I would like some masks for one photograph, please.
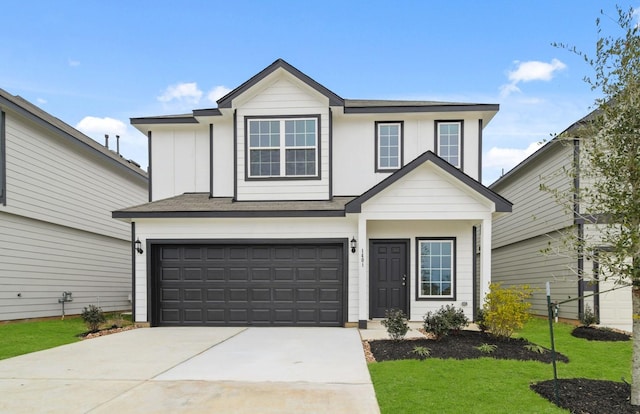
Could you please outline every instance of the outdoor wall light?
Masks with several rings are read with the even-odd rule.
[[[355,238],[356,237],[352,237],[352,239],[350,241],[351,252],[354,253],[356,252],[357,242]]]
[[[138,239],[135,242],[135,250],[140,254],[142,254],[144,252],[141,246],[142,246],[142,244],[138,237]]]

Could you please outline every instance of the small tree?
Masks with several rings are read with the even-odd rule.
[[[81,316],[83,320],[86,324],[90,332],[98,332],[99,328],[102,323],[106,322],[106,318],[101,308],[94,305],[89,305],[89,307],[84,307]]]
[[[531,307],[531,303],[527,301],[532,295],[532,290],[527,286],[516,286],[508,288],[503,288],[500,283],[492,283],[485,299],[483,308],[484,318],[484,323],[492,334],[502,337],[509,337],[517,330],[522,329],[525,323],[530,317],[529,308]]]

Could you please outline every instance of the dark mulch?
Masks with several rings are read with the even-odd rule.
[[[486,357],[501,359],[530,360],[552,363],[552,352],[545,348],[545,352],[541,353],[528,349],[524,346],[532,344],[523,338],[499,338],[486,333],[474,331],[462,331],[456,334],[452,334],[439,340],[429,339],[402,340],[398,341],[388,340],[377,340],[369,341],[371,351],[376,361],[381,361],[405,359],[420,359],[414,351],[415,346],[430,348],[429,358],[439,358],[468,359]],[[492,353],[484,353],[475,348],[485,343],[498,346]],[[568,358],[562,354],[556,353],[556,359],[560,362],[568,362]]]
[[[578,326],[571,333],[572,336],[589,340],[594,341],[626,341],[630,340],[630,336],[626,334],[608,329],[582,326]]]
[[[558,379],[558,391],[559,399],[557,405],[576,414],[640,414],[640,408],[629,403],[630,385],[612,381],[577,378],[573,379]],[[530,386],[536,393],[555,403],[554,380],[548,380]]]

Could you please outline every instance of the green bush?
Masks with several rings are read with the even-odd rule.
[[[583,314],[580,320],[583,326],[588,327],[590,326],[598,323],[597,317],[596,316],[589,305],[585,305],[585,306]]]
[[[440,339],[452,332],[458,331],[464,328],[468,323],[468,319],[461,308],[457,309],[452,305],[447,305],[434,312],[429,311],[424,317],[424,327],[425,331],[434,335],[436,339]]]
[[[484,320],[489,331],[496,336],[505,337],[509,337],[517,330],[522,329],[525,323],[530,317],[529,310],[532,304],[527,301],[532,296],[532,289],[526,285],[503,288],[500,283],[492,283],[483,305],[484,315]]]
[[[407,322],[407,318],[403,311],[399,309],[387,309],[385,312],[385,317],[380,323],[386,328],[387,332],[392,340],[398,340],[403,339],[409,329]]]
[[[484,309],[480,308],[478,308],[476,312],[476,316],[475,321],[474,321],[482,333],[488,330],[488,327],[485,320],[485,313]]]
[[[90,332],[98,332],[99,328],[102,323],[106,322],[106,318],[101,308],[94,305],[89,305],[89,307],[83,308],[83,312],[81,314],[82,319],[86,324]]]

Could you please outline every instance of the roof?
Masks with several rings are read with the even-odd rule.
[[[39,108],[23,98],[19,96],[12,95],[3,89],[0,89],[0,108],[11,110],[42,126],[47,129],[68,139],[73,143],[78,145],[101,156],[113,165],[126,171],[134,174],[145,180],[149,179],[147,173],[138,166],[134,161],[125,159],[124,157],[109,149],[57,118]]]
[[[186,193],[177,196],[116,211],[112,213],[112,218],[145,218],[168,217],[322,217],[345,216],[345,204],[356,197],[335,197],[331,200],[323,201],[235,201],[230,197],[218,197],[210,198],[208,193]]]
[[[360,213],[363,203],[375,196],[418,167],[426,162],[431,162],[458,180],[466,186],[491,201],[495,204],[496,212],[512,212],[512,203],[464,173],[441,158],[431,151],[427,151],[382,181],[360,196],[346,204],[346,213]]]
[[[345,113],[380,113],[435,112],[488,111],[495,112],[499,111],[499,104],[488,104],[453,102],[409,100],[382,100],[344,99],[308,76],[282,59],[277,59],[273,63],[217,101],[218,107],[193,110],[191,114],[142,117],[129,119],[132,125],[175,124],[198,123],[197,117],[204,116],[223,116],[221,109],[232,108],[232,101],[279,68],[285,70],[329,99],[329,105],[343,107]]]

